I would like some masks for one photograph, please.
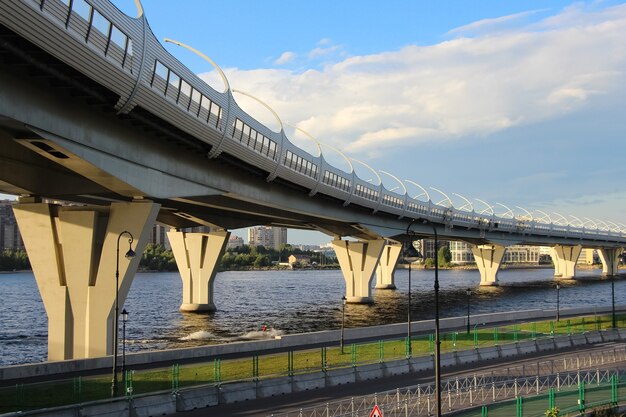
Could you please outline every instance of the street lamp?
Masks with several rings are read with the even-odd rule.
[[[345,353],[344,352],[344,336],[345,316],[345,308],[347,301],[347,299],[344,294],[344,296],[342,296],[342,314],[341,333],[340,340],[341,354]]]
[[[470,330],[470,305],[471,289],[469,288],[468,287],[466,291],[467,297],[467,333],[469,336]]]
[[[125,352],[126,338],[125,334],[126,324],[128,317],[129,314],[125,308],[122,311],[121,316],[122,314],[123,331],[122,342],[123,340],[122,359],[122,375],[123,381],[125,384],[126,380],[126,375],[125,356]]]
[[[557,296],[557,306],[556,317],[556,321],[559,322],[560,318],[560,284],[558,283],[556,284]]]
[[[438,264],[438,236],[436,227],[430,220],[424,220],[424,224],[430,224],[434,234],[434,243],[435,255],[434,259],[435,267],[434,292],[435,302],[435,371],[436,417],[441,417],[441,395],[440,360],[440,343],[441,345],[440,337],[439,314],[439,286],[438,271],[439,273]]]
[[[417,251],[413,245],[413,241],[410,237],[404,249],[404,259],[409,262],[408,273],[408,288],[407,311],[407,355],[412,355],[411,336],[411,282],[412,262],[417,258],[421,257],[421,254]],[[407,235],[410,235],[410,228],[414,221],[412,221],[407,228]]]
[[[118,236],[117,240],[116,253],[115,294],[115,306],[113,340],[113,368],[112,373],[113,373],[111,389],[111,396],[114,397],[117,392],[117,367],[118,345],[119,312],[119,252],[120,240],[123,235],[128,235],[129,249],[124,256],[129,260],[135,257],[135,253],[132,249],[133,237],[131,233],[127,231],[122,231]]]

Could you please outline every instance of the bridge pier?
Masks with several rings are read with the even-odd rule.
[[[204,312],[216,310],[213,298],[214,279],[217,272],[216,266],[224,252],[230,233],[223,230],[206,233],[188,233],[177,231],[169,231],[168,236],[181,277],[183,284],[183,300],[179,310],[190,312]]]
[[[494,244],[472,246],[471,249],[481,276],[480,286],[498,286],[497,276],[505,251],[505,246]]]
[[[376,289],[396,289],[394,278],[394,273],[402,248],[402,244],[392,243],[388,243],[383,248],[376,271]]]
[[[603,267],[603,275],[608,276],[614,276],[618,274],[619,256],[622,252],[622,248],[600,248],[598,251],[600,259],[602,263]]]
[[[368,304],[373,302],[370,285],[380,258],[382,252],[385,245],[385,240],[381,239],[366,241],[350,241],[338,239],[331,241],[343,274],[346,285],[346,294],[347,302]]]
[[[555,245],[552,249],[550,254],[555,266],[555,277],[560,277],[563,279],[571,279],[575,278],[576,272],[576,264],[582,250],[582,246],[580,245],[567,246],[561,245]]]
[[[125,301],[160,205],[147,200],[129,203],[113,203],[108,207],[62,206],[35,202],[29,203],[23,201],[13,207],[48,318],[48,361],[100,357],[113,354],[113,341],[116,291],[118,292],[120,312]],[[130,232],[134,238],[132,249],[139,255],[128,261],[122,255],[128,251],[128,235],[119,235],[125,231]],[[118,241],[121,255],[119,261],[119,288],[115,287],[116,259]]]

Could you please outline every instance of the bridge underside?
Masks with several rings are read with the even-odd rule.
[[[370,284],[382,253],[384,257],[379,273],[379,287],[393,287],[393,271],[400,249],[388,243],[433,236],[432,225],[379,212],[374,216],[370,209],[318,193],[311,197],[308,189],[278,178],[268,183],[269,173],[224,153],[213,159],[207,158],[211,146],[138,107],[126,114],[117,115],[114,108],[120,98],[0,25],[0,192],[23,196],[48,214],[24,214],[19,221],[25,237],[42,297],[49,297],[46,307],[51,324],[54,348],[50,349],[50,359],[99,355],[111,353],[111,285],[95,285],[111,275],[111,240],[125,230],[133,231],[139,239],[138,250],[145,244],[146,231],[154,220],[178,229],[200,225],[211,225],[225,230],[214,235],[186,236],[173,231],[174,249],[183,280],[183,309],[210,310],[214,307],[211,290],[215,263],[223,249],[228,230],[257,225],[270,225],[321,231],[336,238],[353,237],[361,240],[354,244],[335,238],[335,245],[343,251],[341,262],[350,301],[371,302]],[[463,240],[478,245],[496,244],[504,246],[519,243],[538,245],[572,244],[568,239],[453,227],[436,223],[439,239]],[[152,210],[143,217],[132,213],[117,219],[104,238],[99,233],[103,226],[94,220],[101,213],[109,213],[121,204],[133,207],[143,203]],[[83,224],[88,232],[75,242],[91,241],[90,245],[77,244],[72,250],[72,258],[90,259],[87,278],[77,279],[80,274],[68,259],[62,262],[63,244],[76,238],[75,223]],[[73,211],[36,203],[40,198],[88,204],[90,215],[64,214],[61,220],[55,213]],[[91,332],[103,331],[101,337],[89,339],[87,324],[76,324],[71,317],[92,308],[91,320],[99,321]],[[606,248],[605,258],[613,265],[615,245],[583,239],[576,242],[585,247]],[[137,264],[131,264],[123,274],[120,288],[127,291]],[[38,247],[37,236],[47,232],[48,249]],[[105,304],[89,306],[88,299],[103,298]],[[103,259],[110,259],[101,272],[97,272]],[[82,216],[92,216],[91,230]],[[58,226],[62,232],[61,241],[55,234]],[[494,278],[498,268],[487,269]],[[54,270],[57,275],[49,276],[47,270]]]

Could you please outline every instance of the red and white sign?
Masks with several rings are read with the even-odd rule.
[[[375,405],[369,416],[370,417],[383,417],[383,414],[377,405]]]

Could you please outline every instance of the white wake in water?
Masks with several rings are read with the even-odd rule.
[[[183,341],[200,340],[216,339],[217,337],[216,335],[210,332],[201,330],[202,331],[197,331],[186,336],[180,338],[179,340]]]
[[[242,339],[274,339],[275,337],[283,335],[285,333],[281,330],[272,328],[268,328],[264,332],[263,330],[251,331],[246,333],[241,336]]]

